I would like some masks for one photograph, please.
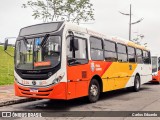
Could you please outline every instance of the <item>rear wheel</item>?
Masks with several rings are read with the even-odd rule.
[[[133,91],[138,92],[140,89],[141,84],[140,83],[140,77],[141,76],[137,75],[136,74],[134,82]]]
[[[89,86],[88,95],[89,102],[93,103],[97,101],[98,101],[100,94],[100,86],[97,80],[96,79],[92,79]]]
[[[157,84],[160,84],[160,81],[158,81]]]

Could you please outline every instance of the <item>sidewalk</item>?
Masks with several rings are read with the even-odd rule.
[[[25,102],[32,101],[37,100],[32,98],[19,97],[15,96],[14,93],[14,86],[12,85],[4,85],[0,86],[0,107],[13,104]]]

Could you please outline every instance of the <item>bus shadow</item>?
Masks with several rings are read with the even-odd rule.
[[[31,109],[34,110],[38,110],[42,111],[40,110],[46,111],[44,110],[60,111],[68,111],[73,107],[80,107],[86,105],[93,104],[97,104],[95,103],[89,103],[87,99],[87,97],[81,97],[83,98],[79,98],[66,101],[67,100],[47,100],[33,104],[29,106],[25,106],[25,108],[23,109],[27,110]],[[124,89],[123,89],[111,91],[103,93],[102,93],[98,102],[106,100],[109,100],[115,98],[120,98],[120,96],[128,94],[131,94],[133,92],[132,89],[128,88]],[[150,88],[145,87],[142,87],[140,91],[142,91]]]
[[[158,82],[147,82],[149,83],[145,83],[144,85],[160,85]]]
[[[105,100],[115,98],[122,97],[120,96],[125,95],[135,93],[132,88],[123,88],[125,89],[121,89],[112,91],[106,92],[102,94],[100,99],[103,100]],[[150,88],[144,86],[140,88],[140,92],[144,90],[149,90]]]
[[[34,104],[34,103],[28,106],[24,106],[23,108],[24,110],[28,110],[32,109],[34,111],[46,111],[44,110],[48,111],[52,110],[53,111],[69,111],[69,109],[73,108],[71,107],[76,107],[81,106],[87,104],[88,104],[87,98],[85,97],[81,97],[83,98],[78,98],[70,100],[66,101],[68,100],[43,100],[39,102]]]

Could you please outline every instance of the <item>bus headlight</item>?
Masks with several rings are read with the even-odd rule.
[[[63,78],[64,77],[64,73],[58,76],[58,77],[54,79],[52,83],[55,84],[59,83]]]

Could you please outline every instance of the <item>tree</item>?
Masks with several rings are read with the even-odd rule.
[[[33,0],[35,1],[32,0],[28,1],[27,2],[27,3],[22,5],[23,8],[27,8],[28,7],[32,8],[33,12],[32,17],[33,15],[34,19],[42,19],[44,23],[45,22],[61,20],[75,22],[79,24],[79,23],[83,21],[86,22],[92,20],[94,20],[94,13],[93,4],[90,3],[90,0]]]

